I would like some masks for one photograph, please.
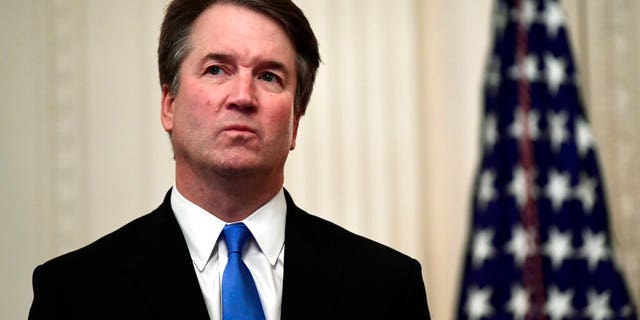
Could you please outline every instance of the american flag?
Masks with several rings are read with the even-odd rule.
[[[458,319],[636,319],[637,315],[621,275],[614,260],[608,223],[603,181],[598,168],[594,139],[582,106],[575,65],[569,45],[569,37],[560,3],[553,0],[499,0],[494,3],[493,24],[494,40],[485,79],[481,163],[475,185],[472,219],[457,312]]]

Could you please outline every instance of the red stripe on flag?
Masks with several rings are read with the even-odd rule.
[[[525,176],[525,189],[526,199],[525,206],[521,214],[523,228],[527,234],[528,248],[532,250],[532,255],[527,256],[523,268],[523,281],[524,289],[529,293],[530,307],[526,317],[527,320],[536,319],[544,320],[544,311],[545,297],[542,264],[542,259],[540,253],[540,241],[538,215],[534,194],[535,180],[534,182],[535,161],[533,153],[533,146],[529,129],[529,114],[531,106],[531,100],[529,82],[526,63],[526,58],[528,51],[528,31],[523,16],[523,0],[517,0],[518,26],[516,56],[519,72],[518,91],[519,105],[522,111],[522,126],[523,130],[520,142],[520,160]]]

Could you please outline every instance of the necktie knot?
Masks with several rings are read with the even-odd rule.
[[[224,227],[222,232],[228,249],[228,254],[237,253],[242,253],[243,248],[247,241],[251,236],[250,232],[246,225],[242,223],[238,223],[234,224],[231,224]]]

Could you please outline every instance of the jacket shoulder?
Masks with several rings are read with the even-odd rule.
[[[145,247],[151,240],[144,241],[146,237],[157,238],[151,231],[158,225],[167,225],[163,221],[173,217],[171,213],[163,210],[161,206],[152,212],[138,218],[116,230],[81,248],[54,258],[36,267],[33,273],[32,280],[34,296],[29,315],[29,319],[85,318],[82,314],[92,308],[103,307],[112,302],[128,299],[132,301],[137,299],[127,279],[130,266],[135,265],[145,256]]]
[[[412,319],[429,319],[429,313],[421,266],[417,260],[390,247],[356,234],[331,222],[307,213],[296,207],[287,221],[291,221],[297,231],[287,226],[290,233],[296,235],[285,241],[286,250],[285,271],[292,254],[305,257],[306,264],[301,262],[295,257],[295,264],[288,266],[301,271],[301,278],[318,277],[323,283],[312,283],[307,280],[307,286],[314,286],[321,295],[332,294],[336,304],[332,316],[340,315],[338,319],[389,319],[393,318]],[[294,308],[287,316],[305,312]],[[297,303],[305,303],[294,298],[288,298]]]
[[[414,266],[419,265],[418,261],[403,253],[386,245],[352,232],[334,223],[319,217],[300,210],[302,215],[299,217],[305,221],[306,226],[305,230],[309,233],[309,237],[324,238],[343,254],[347,254],[364,263],[369,263],[395,265]]]
[[[85,268],[88,265],[103,263],[122,255],[125,254],[136,247],[142,245],[139,240],[147,229],[156,222],[161,213],[156,210],[130,222],[116,230],[100,238],[85,246],[54,258],[41,265],[39,269],[56,269],[60,268],[68,270],[74,266]]]

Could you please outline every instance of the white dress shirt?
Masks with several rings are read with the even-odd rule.
[[[270,201],[242,221],[248,228],[253,236],[246,244],[243,251],[243,260],[252,274],[260,297],[266,320],[280,320],[282,292],[284,259],[284,247],[286,212],[286,202],[282,188]],[[225,241],[220,237],[223,227],[227,224],[210,213],[183,197],[174,185],[171,196],[171,205],[186,241],[201,290],[211,319],[216,320],[222,318],[221,311],[221,281],[228,257],[228,253]]]

